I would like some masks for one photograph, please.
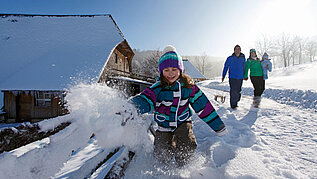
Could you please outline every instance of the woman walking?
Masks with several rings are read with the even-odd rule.
[[[250,69],[250,75],[251,81],[253,85],[254,89],[254,96],[253,101],[254,107],[258,107],[261,101],[261,96],[265,88],[265,82],[263,76],[263,72],[262,68],[261,61],[257,56],[256,51],[255,49],[250,49],[250,55],[248,59],[247,58],[246,66],[244,74],[244,80],[248,80],[249,72]]]

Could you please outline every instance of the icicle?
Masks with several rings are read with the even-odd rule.
[[[20,95],[19,94],[19,91],[13,90],[12,93],[16,96]]]

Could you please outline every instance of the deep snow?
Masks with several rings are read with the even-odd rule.
[[[208,80],[198,84],[209,98],[229,130],[227,135],[219,137],[201,120],[195,115],[193,116],[194,126],[194,131],[198,144],[195,156],[190,164],[181,169],[172,168],[168,170],[153,159],[153,136],[146,132],[147,127],[151,121],[152,115],[137,116],[133,106],[117,91],[107,87],[95,84],[91,85],[82,84],[72,87],[67,98],[72,114],[41,122],[42,129],[48,129],[64,121],[72,121],[72,124],[60,132],[41,142],[33,143],[29,146],[0,154],[0,178],[57,178],[61,176],[69,176],[77,178],[89,176],[91,171],[99,161],[103,160],[103,155],[117,146],[124,145],[129,149],[135,151],[136,155],[127,169],[125,178],[249,178],[317,178],[317,166],[316,147],[317,142],[316,121],[317,117],[316,96],[317,88],[315,84],[316,78],[312,74],[313,69],[317,69],[317,63],[299,65],[271,73],[267,83],[267,87],[260,108],[252,108],[252,88],[248,87],[248,82],[244,82],[243,95],[237,110],[232,110],[229,106],[229,94],[221,90],[228,90],[228,82],[220,83],[216,80]],[[130,117],[131,112],[135,120],[129,121],[125,127],[121,126],[122,116],[114,113],[121,112],[126,117]],[[227,97],[225,103],[220,103],[213,100],[214,94],[221,94]],[[302,85],[295,86],[291,79],[305,79]],[[89,139],[93,131],[96,135],[96,140]],[[311,81],[306,78],[311,75]]]

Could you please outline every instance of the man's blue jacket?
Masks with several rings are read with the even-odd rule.
[[[238,79],[243,79],[244,76],[245,64],[246,63],[245,56],[243,53],[240,53],[239,57],[237,56],[233,53],[232,55],[228,57],[225,63],[223,71],[222,77],[225,77],[228,70],[229,68],[229,78]]]

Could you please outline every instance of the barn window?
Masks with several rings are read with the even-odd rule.
[[[51,106],[51,94],[46,92],[38,92],[36,95],[36,106],[44,107],[48,107]]]
[[[115,52],[115,62],[117,65],[118,61],[118,56]]]

